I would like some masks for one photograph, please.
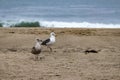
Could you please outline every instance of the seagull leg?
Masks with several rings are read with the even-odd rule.
[[[47,46],[50,50],[52,53],[52,48],[49,46]]]
[[[50,47],[49,47],[51,52],[52,52],[52,48]]]
[[[38,61],[38,54],[36,58],[37,58]]]
[[[35,55],[35,61],[39,60],[38,59],[38,55]]]
[[[35,62],[37,59],[37,55],[35,55]]]

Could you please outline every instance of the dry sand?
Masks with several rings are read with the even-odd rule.
[[[0,28],[0,80],[120,80],[120,29],[60,29],[40,28]],[[49,51],[46,47],[42,46],[42,51],[40,55],[41,59],[37,61],[34,61],[34,55],[30,53],[31,49],[34,44],[35,38],[45,39],[49,37],[49,32],[54,31],[57,35],[56,39],[56,43],[52,46],[53,50],[53,52],[49,53]],[[85,51],[89,53],[85,54]],[[89,50],[94,50],[92,51]],[[96,53],[93,52],[95,51]]]

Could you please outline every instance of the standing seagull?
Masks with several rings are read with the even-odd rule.
[[[50,50],[52,53],[52,48],[49,46],[55,43],[55,33],[53,32],[50,33],[50,38],[47,39],[42,42],[41,45],[43,45],[47,46]]]
[[[42,40],[38,39],[36,39],[36,43],[34,47],[32,49],[31,53],[35,55],[35,59],[38,60],[38,57],[41,52],[41,46]]]

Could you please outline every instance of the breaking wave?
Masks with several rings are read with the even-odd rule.
[[[37,21],[39,22],[41,26],[53,28],[120,28],[120,24],[111,24],[97,23],[83,22],[67,22],[53,21]],[[27,22],[35,22],[35,20],[30,20],[32,21],[28,20],[27,21],[25,20],[21,20],[17,21],[4,21],[0,22],[3,24],[3,27],[10,27],[10,25],[16,24],[22,22],[22,21]]]

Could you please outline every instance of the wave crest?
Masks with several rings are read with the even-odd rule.
[[[47,21],[43,21],[42,24],[43,25],[47,27],[51,27],[60,28],[120,28],[120,24],[110,24],[96,23],[82,22],[78,23],[79,22],[64,22],[50,21],[52,22]]]
[[[120,24],[111,24],[97,23],[83,22],[67,22],[53,21],[36,21],[39,22],[41,26],[55,28],[120,28]],[[16,24],[22,22],[22,21],[27,22],[34,22],[37,20],[21,20],[17,21],[4,21],[2,22],[4,27],[10,27],[10,25]]]

